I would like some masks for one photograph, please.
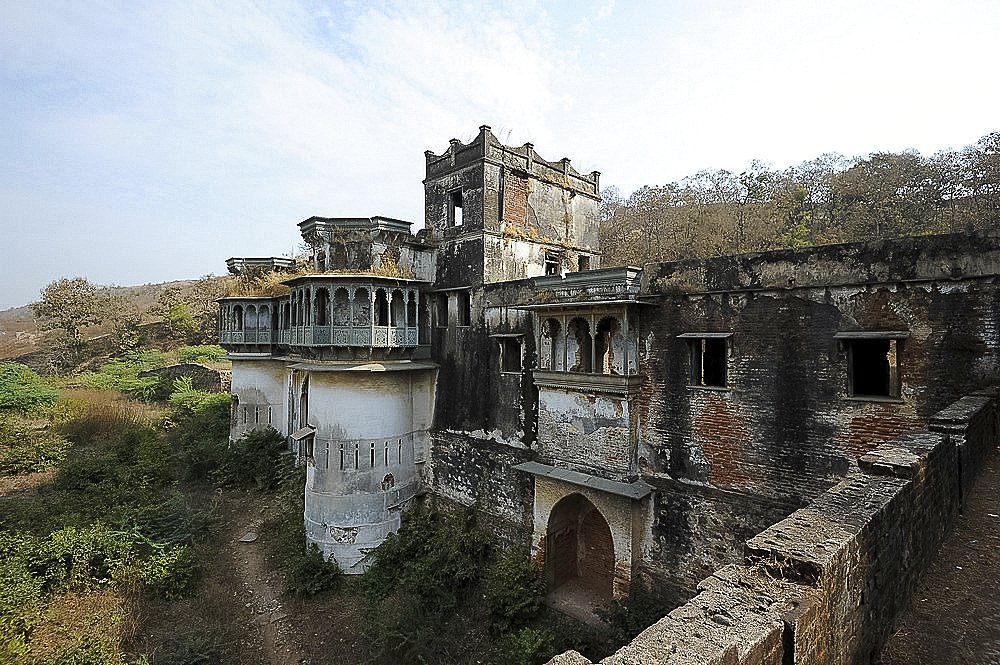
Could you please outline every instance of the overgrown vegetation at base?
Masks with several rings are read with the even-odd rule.
[[[215,531],[216,519],[210,506],[196,505],[174,484],[179,476],[191,476],[217,484],[268,489],[278,486],[278,452],[284,440],[274,431],[257,432],[229,447],[229,396],[193,390],[183,378],[170,384],[168,407],[133,401],[110,389],[72,390],[55,404],[51,399],[19,400],[0,413],[0,472],[10,476],[57,466],[56,473],[25,496],[8,495],[0,499],[0,663],[124,665],[123,646],[135,628],[135,601],[140,596],[173,601],[196,594],[204,572],[199,553]],[[193,472],[184,465],[192,449],[211,450],[212,469]],[[144,356],[135,355],[127,372],[107,369],[95,374],[107,377],[131,377]],[[214,650],[202,661],[183,659],[175,662],[217,662]],[[116,387],[135,394],[128,381],[116,381]],[[316,579],[304,581],[303,588],[316,589]]]
[[[377,663],[417,662],[430,664],[465,663],[530,665],[545,662],[557,653],[573,648],[596,660],[614,651],[625,641],[622,630],[595,630],[545,608],[545,586],[537,562],[522,553],[501,551],[493,539],[477,527],[474,510],[461,509],[449,514],[419,510],[404,514],[402,529],[374,550],[373,566],[363,575],[362,584],[366,598],[365,632],[371,660]],[[622,606],[612,612],[621,624],[629,609]]]

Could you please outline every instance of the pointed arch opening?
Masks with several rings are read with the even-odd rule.
[[[607,521],[599,510],[583,495],[575,493],[562,498],[551,511],[547,526],[545,540],[545,574],[549,593],[576,596],[587,602],[595,601],[603,605],[612,601],[615,558],[613,537]]]

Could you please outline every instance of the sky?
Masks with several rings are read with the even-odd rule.
[[[851,157],[883,151],[959,149],[1000,128],[1000,92],[995,71],[1000,59],[1000,7],[995,0],[682,1],[564,0],[326,2],[322,0],[102,2],[0,1],[0,309],[32,303],[46,284],[61,277],[82,276],[97,284],[134,285],[224,273],[227,256],[287,256],[298,248],[297,223],[311,216],[388,216],[422,224],[424,151],[445,152],[450,138],[470,141],[484,123],[508,146],[532,142],[538,154],[551,162],[568,156],[580,172],[601,171],[601,187],[613,185],[626,195],[640,186],[666,184],[705,169],[745,170],[756,159],[781,169],[833,151]]]

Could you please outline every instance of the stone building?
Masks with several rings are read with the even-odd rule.
[[[546,161],[531,146],[504,147],[485,125],[468,145],[454,139],[443,153],[426,152],[424,229],[413,235],[408,222],[385,218],[310,218],[298,224],[311,248],[314,272],[287,280],[288,296],[222,299],[220,340],[233,362],[233,439],[254,428],[275,427],[307,466],[305,519],[308,537],[352,574],[364,570],[368,552],[399,526],[400,514],[419,500],[476,506],[483,524],[511,546],[529,551],[543,563],[550,589],[571,588],[600,601],[627,594],[638,580],[677,600],[689,597],[698,581],[743,556],[744,541],[812,501],[858,468],[858,459],[904,432],[925,427],[930,417],[960,397],[995,383],[1000,357],[1000,236],[948,235],[830,246],[631,267],[602,268],[598,236],[599,173],[579,174],[567,160]],[[235,258],[229,266],[268,265],[268,260]]]

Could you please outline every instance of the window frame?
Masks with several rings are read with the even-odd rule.
[[[678,339],[686,340],[688,348],[688,370],[686,380],[687,386],[691,388],[722,391],[731,389],[729,382],[729,358],[732,353],[732,332],[692,332],[678,335]],[[705,360],[710,342],[713,347],[713,355],[720,352],[715,350],[717,344],[721,343],[721,354],[719,365],[721,373],[721,382],[705,383]]]
[[[499,368],[501,374],[516,375],[522,374],[524,369],[524,351],[523,334],[499,334],[490,336],[497,342],[499,349]],[[508,347],[514,342],[517,346],[517,369],[509,369],[506,363],[510,349]]]
[[[452,228],[464,226],[464,193],[462,188],[448,190],[448,226]]]
[[[901,360],[905,342],[910,336],[909,331],[842,331],[834,335],[846,356],[847,372],[846,398],[850,400],[872,402],[885,402],[902,403],[902,384],[903,368]],[[886,354],[887,388],[886,392],[857,392],[856,387],[858,372],[857,362],[859,345],[875,343],[876,342],[889,342]]]

